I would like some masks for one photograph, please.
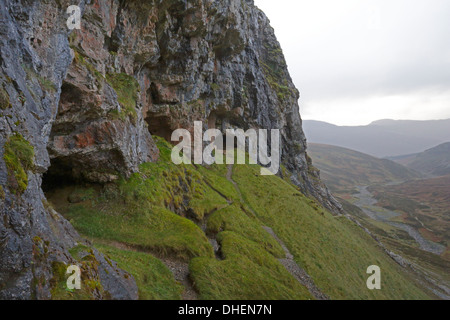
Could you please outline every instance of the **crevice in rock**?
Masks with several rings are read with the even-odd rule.
[[[151,97],[151,101],[155,104],[161,104],[162,102],[157,88],[155,84],[156,83],[151,83],[149,90],[148,88],[149,97]]]

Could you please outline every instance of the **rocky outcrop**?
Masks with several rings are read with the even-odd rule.
[[[55,277],[52,262],[77,263],[68,250],[83,242],[67,221],[47,206],[42,189],[42,179],[55,182],[76,180],[106,183],[136,171],[140,163],[158,160],[158,151],[151,134],[170,138],[171,131],[178,128],[192,129],[194,121],[203,121],[205,128],[255,128],[280,129],[282,140],[282,160],[288,171],[284,173],[305,193],[316,197],[323,205],[336,212],[341,208],[322,183],[306,152],[306,144],[297,102],[299,95],[290,78],[282,52],[267,18],[250,0],[213,1],[209,0],[122,1],[116,0],[62,1],[5,0],[0,3],[1,22],[0,73],[0,200],[0,298],[50,298],[52,294],[51,281],[44,281]],[[102,290],[97,290],[96,298],[135,298],[137,294],[133,278],[113,266],[114,272],[101,272],[111,267],[99,253],[92,251],[98,267],[86,272],[102,283]],[[66,7],[79,4],[83,12],[82,29],[70,32],[66,25]],[[45,252],[45,260],[38,253]]]
[[[54,120],[57,112],[64,79],[73,57],[68,41],[69,31],[66,26],[65,8],[70,5],[68,1],[60,1],[58,6],[50,1],[7,1],[0,2],[0,86],[4,100],[9,102],[2,104],[0,122],[0,299],[42,299],[55,298],[60,275],[66,270],[60,267],[76,264],[81,266],[83,282],[98,283],[102,286],[88,288],[86,294],[94,298],[137,299],[137,288],[132,276],[118,268],[114,262],[107,263],[104,257],[94,250],[86,249],[91,256],[90,263],[81,262],[71,255],[69,250],[80,245],[88,245],[75,231],[71,225],[48,205],[41,188],[42,176],[51,164],[47,148]]]

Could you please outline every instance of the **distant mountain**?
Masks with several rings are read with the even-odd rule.
[[[393,182],[398,182],[418,178],[419,174],[401,165],[389,160],[376,158],[356,151],[340,147],[320,144],[316,144],[308,143],[308,153],[313,160],[313,164],[321,171],[321,177],[335,194],[341,194],[351,193],[355,186],[359,186],[375,184],[383,184]]]
[[[435,147],[418,154],[408,155],[395,157],[391,158],[391,160],[420,172],[433,176],[439,176],[450,175],[450,141],[439,145]]]
[[[419,153],[423,151],[445,142],[450,141],[450,119],[445,120],[418,121],[402,120],[382,120],[376,121],[366,126],[338,126],[324,122],[311,120],[303,120],[303,126],[308,142],[340,146],[381,158],[385,157]]]

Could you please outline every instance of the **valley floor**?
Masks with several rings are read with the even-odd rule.
[[[378,201],[369,190],[375,188],[366,186],[356,186],[357,192],[348,197],[356,208],[352,213],[352,218],[356,218],[363,226],[367,228],[372,235],[389,250],[392,250],[393,256],[413,270],[422,280],[424,284],[438,296],[443,299],[450,299],[450,279],[448,273],[450,268],[450,264],[445,257],[447,248],[444,244],[437,243],[425,238],[422,233],[418,231],[415,226],[405,223],[401,212],[387,209],[379,206]]]

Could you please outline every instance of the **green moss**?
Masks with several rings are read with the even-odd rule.
[[[2,186],[0,186],[0,200],[3,200],[1,201],[5,200],[5,194],[4,190]]]
[[[123,120],[127,117],[130,117],[131,120],[135,122],[137,119],[137,114],[136,107],[138,96],[139,88],[140,90],[139,84],[135,78],[126,74],[122,73],[115,74],[111,73],[107,74],[106,78],[109,84],[113,87],[116,92],[118,96],[118,101],[123,108],[120,112],[116,111],[112,113],[112,117],[117,117]]]
[[[32,170],[34,167],[33,161],[34,157],[34,149],[29,142],[24,139],[22,135],[18,134],[15,134],[9,138],[5,144],[4,149],[5,149],[4,158],[8,171],[8,179],[10,191],[15,194],[21,194],[26,190],[28,183],[27,171]]]
[[[87,271],[83,270],[83,265],[81,268],[81,289],[74,289],[72,290],[67,288],[67,280],[70,275],[66,274],[68,266],[64,262],[54,261],[52,264],[52,270],[53,276],[50,282],[51,294],[53,300],[93,300],[97,293],[101,293],[107,296],[98,280],[94,280],[90,278],[86,278]]]
[[[11,107],[10,99],[8,94],[1,86],[0,89],[0,109],[4,110]]]
[[[220,88],[220,87],[217,83],[213,83],[210,85],[212,90],[214,91],[218,91]]]
[[[52,270],[54,277],[61,278],[65,278],[66,273],[67,269],[67,265],[65,263],[61,262],[54,261],[52,264]]]
[[[278,97],[281,102],[288,97],[293,95],[293,90],[289,86],[287,76],[284,69],[287,66],[284,64],[280,66],[280,61],[284,62],[284,58],[281,49],[278,47],[271,47],[266,44],[265,47],[267,51],[267,55],[266,59],[259,61],[267,81],[271,88],[276,92]]]
[[[262,63],[264,74],[265,72],[266,79],[269,84],[273,90],[275,90],[280,101],[284,100],[288,96],[292,95],[292,90],[288,87],[287,83],[287,79],[279,75],[278,74],[275,67],[274,66],[270,66],[264,63]]]
[[[88,254],[93,254],[91,249],[88,247],[84,245],[78,245],[74,247],[70,249],[69,248],[69,252],[73,258],[79,261],[85,256]],[[84,253],[84,255],[81,254]]]

